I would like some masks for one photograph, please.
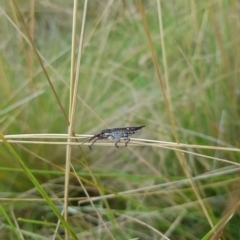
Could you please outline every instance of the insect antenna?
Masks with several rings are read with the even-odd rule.
[[[80,146],[87,142],[89,142],[91,138],[87,138],[87,140],[81,143]]]
[[[89,147],[90,150],[92,150],[92,147],[94,143],[99,139],[97,138],[96,138]],[[91,141],[93,139],[88,140]]]

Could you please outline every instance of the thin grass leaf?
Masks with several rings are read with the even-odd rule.
[[[2,215],[3,216],[4,216],[8,223],[11,229],[15,234],[17,237],[17,239],[22,239],[20,235],[16,229],[16,228],[14,224],[9,216],[5,210],[5,209],[1,203],[0,206],[0,212]]]
[[[16,159],[28,177],[35,186],[39,192],[43,197],[51,208],[55,214],[60,220],[63,225],[67,230],[69,234],[74,238],[72,239],[78,239],[67,222],[64,219],[61,215],[57,208],[44,190],[41,185],[34,176],[25,164],[24,161],[23,161],[12,147],[5,139],[2,133],[0,133],[0,137],[3,141],[4,144],[9,151]]]

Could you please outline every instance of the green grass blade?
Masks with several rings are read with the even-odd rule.
[[[15,225],[14,224],[9,216],[2,205],[1,203],[0,206],[0,213],[3,214],[1,215],[5,217],[10,227],[16,235],[17,237],[17,239],[22,239],[17,230],[16,229]]]
[[[78,239],[74,233],[69,225],[62,216],[52,201],[34,176],[25,164],[24,162],[18,155],[9,143],[7,142],[2,133],[0,133],[0,137],[3,141],[4,144],[9,151],[16,159],[19,163],[22,168],[31,181],[35,186],[51,208],[55,214],[69,233],[73,238],[74,239]]]

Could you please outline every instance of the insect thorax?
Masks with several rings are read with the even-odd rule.
[[[104,138],[111,138],[115,140],[119,140],[121,138],[127,138],[128,140],[128,137],[136,132],[136,131],[125,129],[127,128],[119,128],[117,129],[109,129],[102,131],[102,133],[104,136]]]

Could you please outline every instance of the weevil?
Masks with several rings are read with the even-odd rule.
[[[112,138],[115,142],[115,147],[120,147],[116,144],[121,141],[120,140],[122,137],[125,141],[126,139],[125,145],[126,147],[130,140],[129,136],[135,134],[136,132],[146,126],[138,126],[140,127],[135,127],[117,128],[107,129],[103,130],[98,134],[95,135],[89,139],[89,142],[93,140],[94,138],[94,140],[90,146],[89,145],[90,150],[91,150],[94,143],[98,140],[106,139],[108,138]]]

